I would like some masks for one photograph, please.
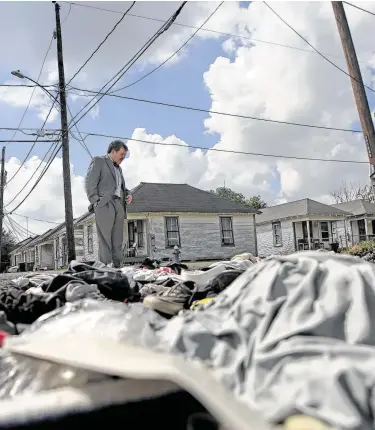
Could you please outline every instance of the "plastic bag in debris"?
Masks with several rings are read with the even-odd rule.
[[[118,341],[126,340],[139,344],[148,342],[142,340],[142,328],[146,313],[151,325],[156,327],[163,322],[163,318],[140,304],[130,306],[125,304],[112,302],[101,302],[93,300],[82,300],[65,306],[41,317],[14,340],[21,342],[41,338],[54,338],[63,337],[76,332],[80,334],[107,338]],[[53,388],[57,388],[67,385],[79,386],[103,378],[107,378],[107,376],[55,364],[10,353],[4,348],[0,353],[0,399],[11,397],[21,394],[31,393]],[[152,342],[156,347],[158,342]]]
[[[60,388],[66,386],[72,386],[79,387],[91,382],[97,382],[108,378],[107,376],[97,373],[62,365],[44,361],[10,353],[5,350],[1,350],[0,355],[0,400],[11,398],[21,394],[35,393],[51,389]]]

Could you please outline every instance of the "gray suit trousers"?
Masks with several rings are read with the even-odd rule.
[[[99,243],[99,260],[105,264],[109,264],[112,262],[115,267],[120,267],[120,265],[123,260],[123,242],[124,220],[125,216],[123,207],[120,199],[111,199],[109,202],[103,205],[98,205],[95,210],[96,223]]]

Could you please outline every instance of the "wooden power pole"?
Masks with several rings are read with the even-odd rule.
[[[372,120],[368,102],[354,46],[346,16],[343,4],[341,1],[331,1],[332,5],[347,64],[353,90],[355,100],[365,141],[368,154],[371,171],[370,177],[373,193],[375,197],[375,134],[374,125]]]
[[[53,2],[55,5],[56,28],[57,54],[59,78],[59,86],[60,104],[61,116],[62,148],[63,178],[65,207],[65,221],[68,255],[68,262],[76,259],[73,219],[72,197],[71,186],[70,166],[69,145],[69,138],[67,112],[66,97],[64,68],[61,30],[60,15],[60,7],[57,2]]]
[[[1,166],[0,189],[0,271],[1,273],[2,266],[1,262],[2,260],[2,256],[3,234],[3,228],[4,206],[4,199],[5,177],[5,147],[3,147],[2,150]]]

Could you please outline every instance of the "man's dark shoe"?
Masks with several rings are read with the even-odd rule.
[[[163,291],[158,294],[145,297],[143,303],[154,310],[168,315],[176,315],[186,306],[190,303],[196,290],[195,283],[187,281],[183,283],[179,283],[171,287],[167,290]]]

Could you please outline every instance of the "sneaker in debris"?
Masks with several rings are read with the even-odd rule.
[[[145,297],[143,303],[154,310],[169,315],[175,315],[179,313],[183,308],[191,302],[193,296],[196,291],[195,283],[190,281],[185,281],[187,282],[177,284],[155,295],[152,295]]]
[[[72,281],[67,284],[65,293],[65,297],[67,302],[74,302],[74,301],[86,298],[90,298],[98,300],[107,300],[105,296],[99,292],[97,285],[93,284],[88,284],[77,281]]]
[[[142,299],[146,297],[147,296],[160,293],[166,291],[170,289],[170,287],[165,286],[161,284],[157,284],[149,283],[151,284],[147,284],[142,287],[139,292],[140,294]]]

